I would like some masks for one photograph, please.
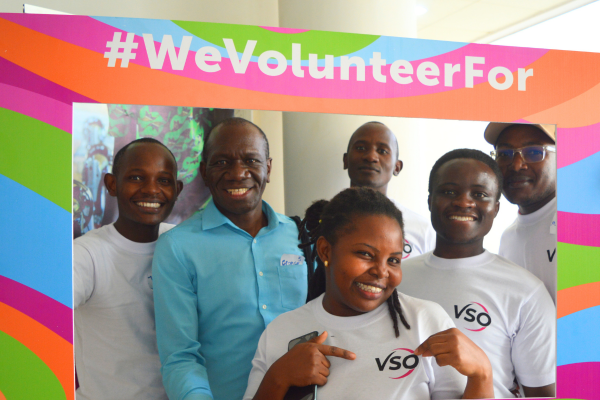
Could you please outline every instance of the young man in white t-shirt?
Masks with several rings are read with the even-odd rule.
[[[513,224],[506,229],[501,238],[499,254],[531,272],[543,281],[556,305],[557,277],[557,260],[556,253],[557,243],[556,158],[556,125],[497,123],[490,123],[484,133],[485,139],[496,148],[492,153],[503,174],[503,193],[508,201],[519,206],[519,213]]]
[[[163,144],[153,139],[144,138],[135,141],[122,148],[115,156],[112,173],[105,176],[105,183],[110,195],[117,198],[119,217],[115,223],[91,231],[73,241],[73,272],[76,370],[78,378],[77,400],[119,399],[123,400],[146,399],[167,399],[162,383],[155,331],[151,267],[155,244],[159,234],[171,227],[160,223],[168,217],[183,186],[182,182],[177,180],[177,165],[174,156]]]
[[[526,397],[553,397],[555,393],[555,366],[556,360],[555,337],[555,307],[543,283],[531,273],[507,260],[484,250],[483,239],[490,229],[499,209],[499,200],[502,174],[494,160],[478,150],[461,149],[449,152],[437,161],[430,174],[429,191],[429,204],[433,226],[437,234],[435,251],[402,263],[403,279],[398,290],[409,295],[437,302],[443,307],[460,330],[485,351],[492,365],[495,395],[499,398],[515,397],[521,387]]]
[[[344,169],[348,170],[351,183],[351,187],[369,187],[387,196],[388,185],[393,176],[398,176],[403,167],[403,162],[399,158],[399,149],[397,140],[394,134],[386,125],[376,121],[363,124],[353,133],[348,144],[347,152],[343,156]],[[403,214],[405,230],[405,238],[403,260],[408,259],[433,250],[435,246],[435,233],[428,219],[402,205],[395,199],[389,198]]]

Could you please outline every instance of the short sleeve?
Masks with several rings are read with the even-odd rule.
[[[252,361],[252,369],[249,376],[247,389],[242,400],[251,400],[255,395],[264,377],[270,366],[267,363],[267,329],[261,335],[255,355]]]
[[[90,298],[93,292],[95,285],[95,266],[94,261],[90,253],[86,248],[75,241],[73,244],[73,292],[74,298],[73,303],[73,307],[76,308],[86,303]]]
[[[511,352],[512,359],[518,381],[524,386],[533,387],[545,386],[556,382],[556,310],[553,302],[544,285],[540,282],[538,287],[523,305],[520,311],[519,326],[516,332]]]

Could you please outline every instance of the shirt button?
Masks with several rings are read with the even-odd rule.
[[[265,305],[263,305],[262,308],[265,309],[268,307]]]
[[[254,243],[257,243],[257,241],[258,240],[254,239]]]
[[[262,271],[258,273],[260,274],[258,275],[263,276],[263,272]]]

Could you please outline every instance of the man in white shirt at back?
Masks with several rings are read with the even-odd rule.
[[[168,217],[183,186],[182,182],[177,180],[177,165],[174,156],[163,144],[153,139],[143,138],[130,143],[118,152],[114,160],[112,174],[105,175],[105,183],[110,195],[117,198],[119,217],[115,223],[91,231],[76,239],[73,246],[73,273],[76,371],[78,378],[77,400],[132,400],[136,399],[155,400],[168,400],[163,386],[156,341],[151,266],[156,242],[160,233],[173,226],[160,223]]]
[[[436,302],[444,308],[458,328],[485,352],[492,364],[495,396],[499,398],[517,397],[520,387],[526,397],[555,397],[556,358],[555,307],[542,281],[526,270],[504,258],[483,249],[483,239],[490,230],[499,210],[502,178],[502,173],[493,159],[478,150],[460,149],[445,154],[433,165],[429,182],[429,203],[432,223],[437,235],[435,251],[402,263],[403,280],[397,290],[408,295]]]
[[[343,157],[344,169],[348,170],[351,183],[351,187],[368,187],[387,195],[388,185],[393,176],[398,176],[403,167],[403,162],[399,158],[399,149],[397,140],[393,132],[384,124],[374,121],[363,124],[351,136],[347,150]],[[403,259],[407,259],[433,250],[435,246],[435,233],[428,219],[407,208],[391,197],[390,199],[403,214],[405,233],[405,238]]]
[[[484,133],[485,139],[496,148],[492,153],[504,176],[503,193],[508,201],[519,206],[519,213],[513,224],[506,229],[501,238],[499,254],[531,272],[543,281],[555,304],[557,287],[557,236],[556,163],[556,125],[497,123],[490,123]]]

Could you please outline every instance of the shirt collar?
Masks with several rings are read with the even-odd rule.
[[[202,222],[202,230],[208,230],[227,224],[235,229],[242,230],[238,227],[219,211],[214,203],[212,197],[203,211]],[[279,223],[292,223],[293,221],[289,218],[276,213],[268,203],[263,200],[262,203],[262,211],[266,214],[268,222],[267,226],[261,229],[259,235],[264,234],[272,230],[276,229]]]

